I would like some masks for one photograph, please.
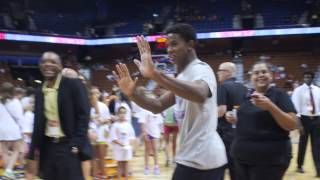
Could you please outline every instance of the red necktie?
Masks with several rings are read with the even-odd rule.
[[[315,106],[314,99],[311,86],[309,86],[309,91],[310,89],[309,93],[310,91],[310,99],[312,107],[311,113],[314,114],[315,114]]]

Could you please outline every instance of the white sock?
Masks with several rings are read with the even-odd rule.
[[[6,169],[5,171],[9,173],[12,173],[12,169]]]

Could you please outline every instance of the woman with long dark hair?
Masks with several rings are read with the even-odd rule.
[[[281,180],[283,177],[289,165],[291,157],[291,144],[289,136],[289,131],[295,129],[297,125],[294,106],[286,92],[271,85],[272,79],[272,73],[268,64],[264,62],[259,62],[253,65],[252,70],[251,80],[254,86],[254,89],[248,93],[246,97],[244,97],[237,112],[237,117],[228,112],[226,117],[229,122],[236,123],[236,134],[231,149],[231,154],[234,158],[236,167],[236,175],[238,180]]]

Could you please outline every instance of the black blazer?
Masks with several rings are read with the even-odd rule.
[[[70,151],[72,147],[77,147],[79,151],[80,158],[85,159],[90,159],[92,155],[92,152],[90,144],[87,133],[88,133],[88,128],[90,109],[89,100],[87,92],[85,87],[82,82],[78,79],[73,79],[62,77],[58,91],[58,108],[61,126],[62,130],[66,137],[70,142]],[[34,159],[35,153],[37,151],[40,155],[40,165],[42,161],[43,150],[45,149],[45,136],[46,120],[44,113],[44,96],[42,90],[42,86],[36,91],[35,100],[35,111],[34,128],[30,150],[28,157],[30,159]]]

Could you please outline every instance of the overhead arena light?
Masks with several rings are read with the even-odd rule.
[[[99,45],[127,44],[136,42],[136,37],[127,37],[111,38],[91,39],[69,38],[64,37],[48,36],[30,35],[7,33],[0,33],[0,40],[24,41],[33,42],[39,42],[61,44],[84,45],[92,46]],[[303,28],[296,28],[278,29],[256,30],[251,30],[229,31],[217,32],[201,33],[197,33],[197,38],[200,39],[231,38],[251,37],[268,36],[293,35],[319,34],[320,34],[320,27],[307,27]],[[155,42],[158,38],[162,39],[166,37],[162,35],[154,35],[152,36],[146,36],[147,41],[151,42]]]
[[[40,80],[34,80],[35,83],[41,84],[43,82]]]

